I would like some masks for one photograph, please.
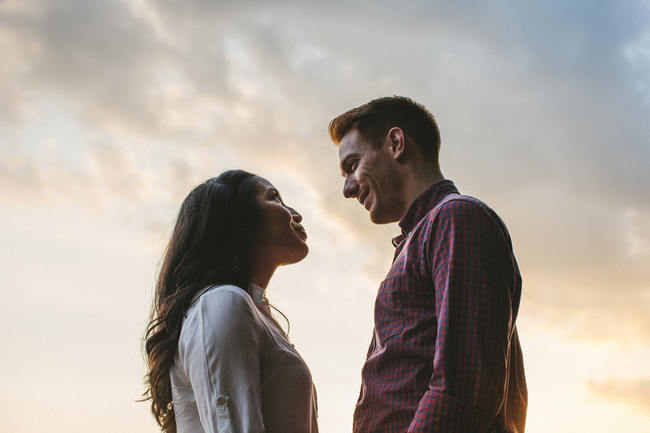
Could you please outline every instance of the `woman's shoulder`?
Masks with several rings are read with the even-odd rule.
[[[193,311],[217,310],[223,312],[233,311],[232,312],[251,310],[255,308],[252,300],[249,294],[242,288],[238,286],[229,284],[208,286],[200,292],[195,299],[192,306],[188,310],[188,315]]]
[[[248,294],[242,287],[236,285],[230,284],[217,284],[206,287],[198,293],[198,298],[205,298],[226,296],[236,296],[244,299],[250,296]]]
[[[209,357],[218,352],[234,350],[242,345],[255,344],[259,337],[260,327],[259,319],[254,306],[250,297],[242,288],[232,285],[219,285],[207,287],[201,292],[187,311],[183,321],[178,343],[178,358],[181,366],[186,366],[193,361]]]
[[[251,327],[258,328],[259,318],[255,311],[256,309],[249,295],[240,287],[232,285],[209,286],[201,292],[187,311],[183,322],[180,341],[195,339],[199,335],[223,338],[225,334],[246,332],[250,332]]]

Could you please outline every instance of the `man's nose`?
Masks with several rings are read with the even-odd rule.
[[[343,193],[344,197],[349,198],[355,197],[357,193],[358,188],[358,184],[355,179],[351,176],[347,176],[344,183]]]

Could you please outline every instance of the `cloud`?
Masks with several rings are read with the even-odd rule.
[[[649,62],[650,5],[647,1],[607,2],[410,1],[405,3],[332,1],[308,4],[296,1],[261,2],[114,0],[0,0],[0,194],[6,206],[7,285],[27,288],[7,304],[8,311],[21,315],[31,286],[34,305],[48,312],[57,311],[50,298],[65,299],[65,312],[107,297],[109,308],[150,288],[155,266],[182,199],[193,186],[227,168],[241,167],[268,177],[304,216],[312,251],[303,264],[278,271],[271,292],[291,318],[314,373],[331,405],[323,414],[323,423],[347,422],[358,389],[352,384],[363,360],[372,323],[372,295],[389,266],[396,225],[374,226],[358,202],[343,199],[336,150],[325,131],[330,118],[380,95],[403,94],[422,102],[435,114],[442,129],[442,170],[464,192],[485,200],[502,216],[510,230],[524,280],[520,325],[531,381],[544,382],[550,359],[542,341],[569,351],[606,343],[624,358],[645,359],[629,347],[646,347],[650,339],[650,248],[650,200],[647,193],[650,183]],[[590,381],[590,393],[604,401],[633,405],[648,414],[648,380]],[[580,377],[597,377],[602,351],[584,351],[593,362],[568,361]],[[343,348],[323,357],[312,335],[322,331]],[[540,396],[537,408],[542,417],[554,396]],[[329,305],[315,326],[314,305]],[[343,375],[332,380],[331,365],[339,364]],[[571,393],[575,382],[567,381],[559,392]],[[144,311],[126,310],[124,314],[144,318]],[[67,324],[56,338],[66,340]]]
[[[64,201],[92,208],[101,208],[113,201],[118,200],[122,203],[132,201],[142,201],[148,192],[147,177],[139,172],[132,161],[127,158],[127,152],[108,142],[94,141],[86,144],[79,155],[83,163],[78,166],[65,159],[64,144],[52,138],[43,144],[48,153],[33,153],[20,148],[14,144],[0,146],[0,177],[2,181],[0,189],[6,202],[24,202],[34,204],[38,203],[43,204]]]
[[[598,334],[603,326],[599,317],[621,318],[625,334],[650,338],[646,316],[649,236],[642,223],[650,213],[647,195],[650,130],[645,86],[649,8],[642,3],[581,3],[439,2],[408,2],[396,16],[385,1],[370,10],[364,4],[344,2],[310,5],[286,1],[264,6],[256,3],[146,1],[122,2],[73,0],[61,2],[2,3],[0,10],[0,48],[6,53],[0,90],[3,132],[33,126],[44,99],[70,113],[66,123],[77,124],[81,132],[65,141],[55,134],[50,157],[29,149],[24,136],[2,141],[0,171],[6,190],[46,191],[110,202],[138,202],[165,222],[194,183],[235,165],[265,174],[270,167],[284,169],[320,195],[316,200],[323,217],[336,221],[354,241],[377,252],[363,268],[378,282],[383,276],[391,256],[390,239],[397,228],[372,226],[364,210],[342,197],[336,150],[327,138],[326,125],[333,116],[380,95],[406,94],[425,104],[438,117],[443,136],[442,169],[463,191],[483,199],[500,213],[510,228],[524,275],[524,304],[554,325],[579,335]],[[70,147],[84,157],[79,164],[70,164]]]
[[[624,404],[632,407],[650,416],[650,379],[622,380],[611,379],[605,381],[588,383],[588,388],[591,394],[597,398],[610,402]]]

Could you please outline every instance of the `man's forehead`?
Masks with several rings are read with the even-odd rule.
[[[353,129],[345,135],[341,140],[338,147],[339,149],[339,160],[342,161],[349,155],[360,151],[361,143],[361,137],[357,129]]]

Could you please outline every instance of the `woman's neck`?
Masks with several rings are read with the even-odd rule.
[[[260,287],[265,291],[277,267],[276,265],[270,265],[267,263],[260,263],[254,261],[251,267],[251,271],[250,275],[251,283],[256,285]]]

